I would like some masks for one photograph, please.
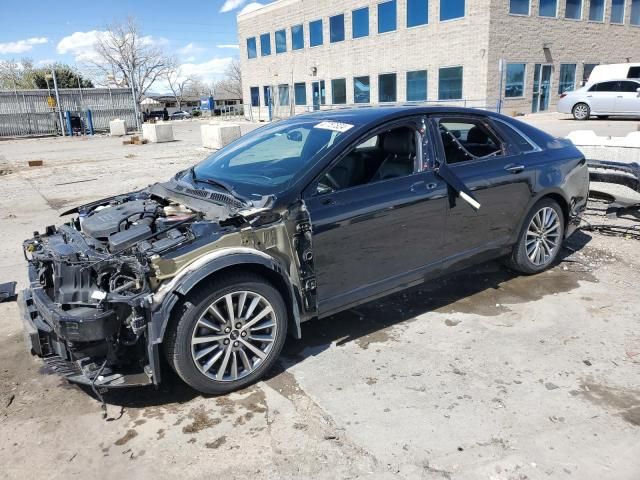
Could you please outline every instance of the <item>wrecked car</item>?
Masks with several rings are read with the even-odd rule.
[[[332,314],[488,259],[504,257],[512,269],[531,275],[552,266],[564,239],[574,231],[588,199],[589,176],[584,157],[570,142],[558,139],[514,119],[480,110],[438,107],[386,107],[317,112],[270,124],[250,133],[165,182],[74,208],[63,214],[70,217],[66,224],[48,227],[23,243],[31,285],[20,295],[29,350],[70,381],[101,388],[161,383],[163,358],[188,385],[202,392],[218,394],[241,388],[263,377],[278,357],[288,334],[300,339],[302,322]]]

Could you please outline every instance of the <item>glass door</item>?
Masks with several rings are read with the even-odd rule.
[[[326,103],[325,82],[323,81],[312,82],[313,109],[314,110],[320,110],[320,105],[324,105]]]
[[[532,113],[542,112],[548,110],[550,101],[552,77],[552,65],[535,64],[532,103]]]

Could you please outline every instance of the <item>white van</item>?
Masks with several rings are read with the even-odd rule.
[[[595,66],[591,73],[587,83],[590,84],[609,80],[632,79],[640,79],[640,63],[623,63],[617,64],[599,65]]]

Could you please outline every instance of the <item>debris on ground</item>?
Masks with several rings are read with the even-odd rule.
[[[143,145],[148,143],[148,139],[142,139],[138,136],[131,136],[129,140],[123,140],[122,144],[125,145]]]
[[[29,160],[28,162],[28,166],[31,167],[36,167],[43,166],[44,163],[43,160]]]

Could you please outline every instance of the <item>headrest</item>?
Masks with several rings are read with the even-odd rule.
[[[409,128],[402,128],[393,130],[385,134],[383,138],[383,149],[386,153],[398,155],[410,155],[415,154],[415,138],[414,131]]]
[[[468,131],[467,138],[467,143],[484,144],[488,144],[488,139],[487,134],[480,128],[478,126],[474,126]]]

